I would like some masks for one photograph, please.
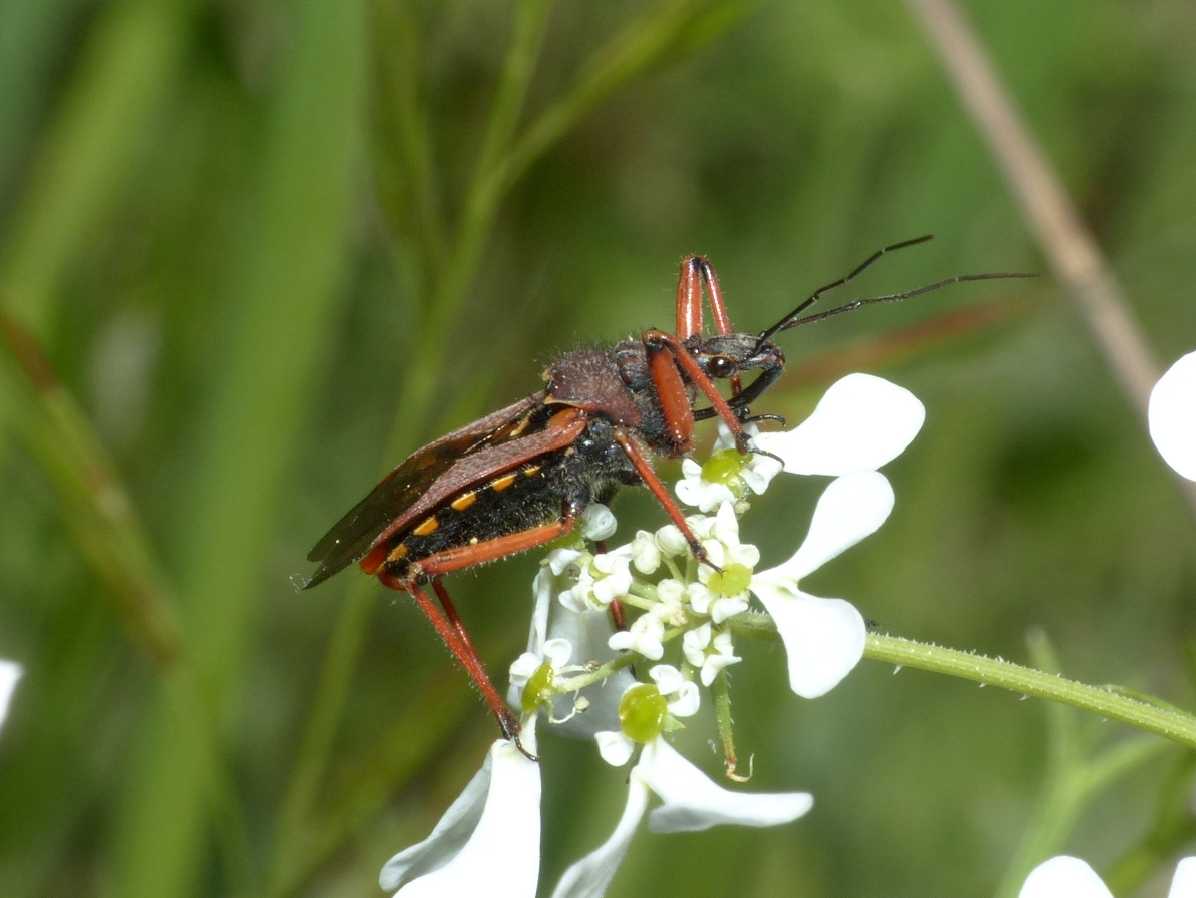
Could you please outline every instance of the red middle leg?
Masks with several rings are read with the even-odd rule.
[[[634,437],[620,428],[615,430],[615,438],[622,448],[646,486],[661,505],[687,541],[695,558],[710,567],[719,570],[716,565],[711,564],[704,548],[686,521],[684,513],[672,498],[666,486],[660,479],[647,456],[639,447]]]

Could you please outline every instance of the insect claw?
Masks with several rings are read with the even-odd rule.
[[[514,745],[519,752],[529,760],[535,763],[539,763],[539,757],[536,755],[528,751],[522,744],[517,735],[512,740]]]
[[[524,747],[519,737],[521,726],[517,717],[508,710],[498,715],[500,727],[505,739],[511,742],[520,753],[533,762],[538,763],[539,758]]]
[[[751,450],[752,454],[769,458],[777,462],[784,468],[785,461],[779,456],[767,451],[752,448]]]
[[[691,550],[695,558],[699,564],[703,564],[712,569],[719,574],[723,574],[723,569],[709,560],[708,552],[699,544],[697,545],[691,545]]]
[[[786,422],[784,415],[774,414],[764,414],[752,415],[748,413],[741,419],[742,423],[774,422],[783,427]],[[748,412],[745,406],[744,412]]]

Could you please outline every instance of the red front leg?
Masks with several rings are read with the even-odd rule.
[[[668,359],[670,366],[675,362],[691,381],[708,399],[718,415],[735,437],[737,449],[743,455],[750,450],[749,440],[736,413],[718,391],[717,387],[678,338],[662,331],[654,329],[644,332],[642,339],[648,351],[653,376],[656,381],[664,413],[671,430],[681,430],[688,427],[692,433],[693,415],[687,396],[682,389],[683,409],[669,378],[663,382],[655,378],[660,363],[656,360]],[[684,422],[678,420],[683,414],[688,420]]]
[[[678,282],[676,306],[676,333],[681,342],[703,332],[702,290],[704,286],[708,296],[717,332],[723,336],[734,331],[716,271],[706,257],[692,254],[682,260]],[[731,378],[732,394],[737,395],[741,389],[740,375],[736,374]]]

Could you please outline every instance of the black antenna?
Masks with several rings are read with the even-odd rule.
[[[956,283],[974,281],[1004,279],[1019,279],[1034,278],[1039,275],[1032,273],[983,273],[977,274],[956,275],[913,290],[858,299],[823,312],[793,319],[788,317],[783,322],[781,327],[773,329],[773,332],[807,324],[811,324],[839,314],[854,311],[866,305],[889,302],[897,302],[931,292]]]
[[[824,294],[851,281],[887,253],[927,242],[934,238],[934,234],[928,234],[889,245],[875,252],[846,275],[820,287],[794,309],[775,324],[761,333],[758,339],[758,347],[778,332],[792,327],[803,311],[810,307]]]

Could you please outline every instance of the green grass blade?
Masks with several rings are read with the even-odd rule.
[[[223,716],[232,711],[250,647],[262,559],[275,526],[283,478],[336,300],[353,193],[363,107],[364,31],[360,4],[307,1],[294,7],[294,39],[264,148],[262,174],[241,238],[239,277],[233,285],[230,307],[235,318],[202,432],[187,516],[181,583],[188,637],[205,688]],[[206,788],[202,758],[167,713],[153,718],[119,832],[118,856],[110,894],[172,897],[193,893],[205,828]]]

